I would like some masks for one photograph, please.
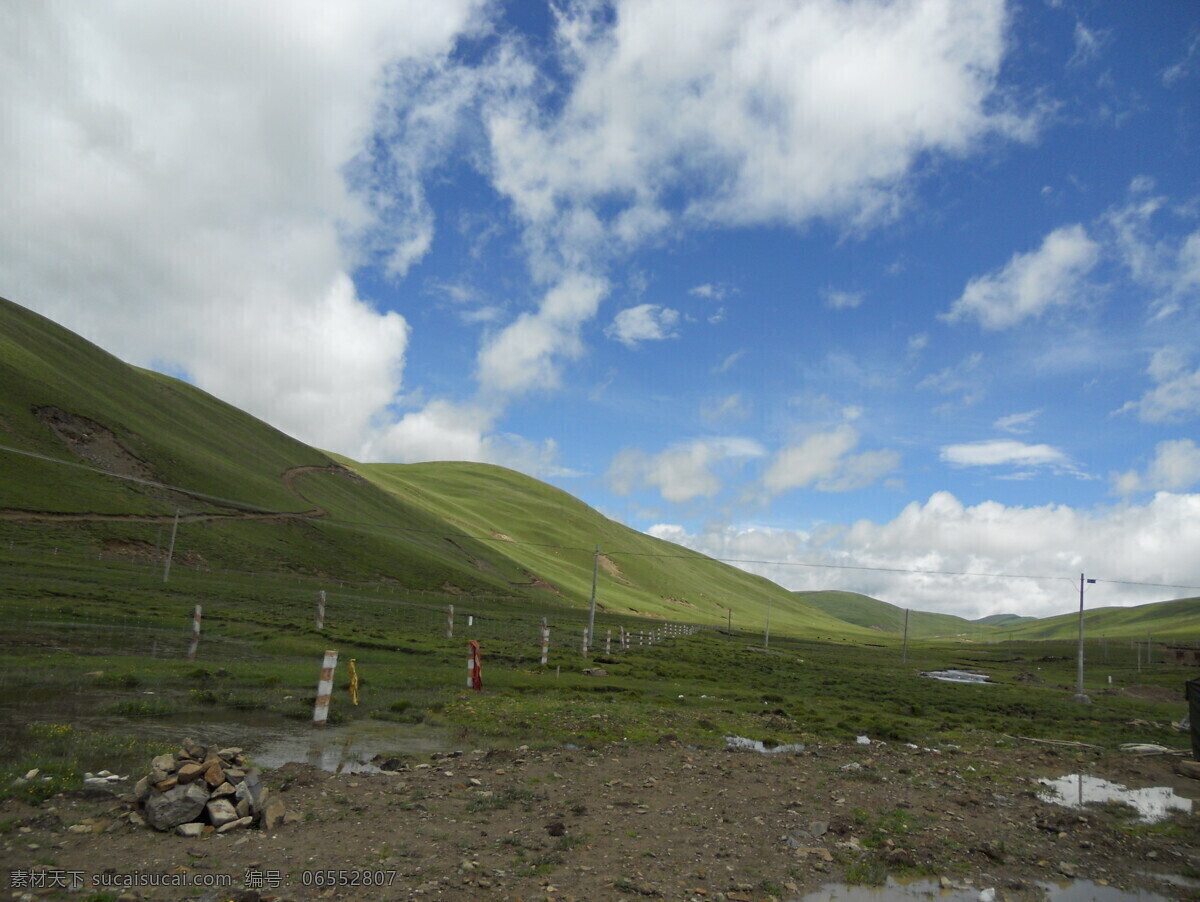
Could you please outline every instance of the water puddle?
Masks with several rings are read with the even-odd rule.
[[[299,721],[266,711],[215,710],[210,712],[188,712],[169,716],[133,718],[111,715],[77,715],[66,719],[77,729],[98,731],[175,745],[188,737],[204,745],[239,746],[250,756],[254,765],[263,768],[275,768],[287,763],[305,763],[329,772],[376,773],[380,769],[369,762],[377,755],[424,755],[461,749],[449,730],[419,724],[404,724],[366,719],[336,726],[314,727],[307,720]],[[53,721],[63,722],[62,710],[54,712]],[[108,767],[115,769],[121,763],[113,761]],[[6,712],[0,723],[11,719]]]
[[[994,899],[1000,895],[993,888],[968,886],[943,888],[938,880],[897,881],[889,877],[886,884],[878,887],[850,886],[843,884],[827,884],[819,890],[800,897],[794,897],[787,902],[904,902],[908,900],[936,900],[940,902],[977,902]],[[1068,883],[1047,883],[1039,881],[1031,886],[1033,892],[1041,892],[1043,902],[1169,902],[1169,898],[1153,892],[1123,890],[1086,881],[1072,881]]]
[[[951,669],[951,670],[921,672],[920,676],[946,682],[977,684],[984,684],[989,682],[989,676],[985,674]]]
[[[1176,811],[1189,813],[1193,806],[1192,800],[1179,796],[1170,787],[1153,787],[1141,789],[1133,789],[1098,778],[1079,774],[1072,774],[1054,780],[1044,779],[1038,781],[1048,788],[1039,794],[1040,800],[1072,808],[1081,808],[1088,804],[1116,801],[1125,803],[1134,808],[1143,822],[1152,823],[1163,820]]]
[[[762,740],[753,740],[739,736],[725,736],[727,750],[752,751],[764,754],[786,754],[803,752],[806,748],[804,744],[784,744],[769,746],[765,745]]]

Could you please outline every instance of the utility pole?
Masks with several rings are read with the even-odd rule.
[[[163,578],[164,583],[168,582],[169,576],[175,544],[180,511],[178,507],[175,513],[168,554],[165,562]]]
[[[1091,700],[1084,691],[1084,646],[1083,642],[1084,616],[1084,589],[1085,583],[1095,583],[1096,579],[1085,579],[1085,575],[1081,572],[1079,594],[1080,600],[1078,630],[1078,658],[1077,681],[1077,692],[1073,698],[1074,701],[1085,704],[1090,704]]]
[[[588,624],[588,634],[589,640],[594,634],[594,626],[596,603],[599,552],[599,547],[597,543],[594,554],[593,577]]]

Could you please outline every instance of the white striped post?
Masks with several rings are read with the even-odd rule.
[[[313,726],[324,726],[327,720],[333,685],[334,673],[336,668],[338,652],[334,650],[326,650],[323,660],[313,717]]]
[[[475,658],[472,650],[469,645],[466,667],[466,688],[471,689],[473,687],[475,668]]]
[[[541,666],[546,666],[548,662],[549,634],[549,629],[547,624],[547,620],[543,617],[541,629],[541,653],[540,662]]]
[[[194,660],[197,654],[200,637],[202,607],[199,605],[195,605],[192,626],[192,637],[187,656],[187,660]]]
[[[623,626],[619,627],[619,642],[618,644],[619,650],[624,651],[628,650],[627,640],[627,636]]]
[[[586,658],[589,652],[589,632],[587,627],[584,627],[582,634],[582,655]]]
[[[605,652],[606,656],[611,655],[612,631],[610,627],[606,632]]]
[[[318,591],[316,614],[316,630],[322,630],[324,625],[325,615],[326,594],[325,590]]]
[[[446,638],[453,638],[454,611],[454,607],[451,603],[447,608],[446,631]]]

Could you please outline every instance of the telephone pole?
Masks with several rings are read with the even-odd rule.
[[[1085,579],[1085,575],[1080,573],[1078,637],[1077,691],[1073,698],[1074,701],[1084,704],[1090,704],[1091,700],[1084,691],[1084,593],[1085,583],[1095,583],[1096,579]]]

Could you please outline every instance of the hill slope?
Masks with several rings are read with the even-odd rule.
[[[397,588],[456,595],[529,596],[581,607],[590,599],[595,547],[600,544],[599,605],[606,609],[684,621],[759,628],[770,608],[773,630],[828,636],[868,635],[865,629],[838,621],[769,581],[613,522],[565,492],[505,468],[473,463],[359,464],[317,451],[180,380],[132,367],[39,315],[0,298],[0,537],[15,545],[92,555],[99,551],[149,560],[179,511],[179,553],[196,564],[239,569],[286,571],[318,578],[383,582]]]
[[[1170,641],[1174,639],[1192,642],[1200,636],[1200,596],[1128,607],[1084,608],[1084,631],[1087,638],[1125,638],[1145,640],[1149,637],[1158,640]],[[996,636],[1003,639],[1074,639],[1078,634],[1078,612],[1028,621],[1001,630]]]
[[[905,628],[905,610],[889,603],[859,593],[831,590],[811,592],[795,592],[798,598],[845,622],[869,628],[879,632],[903,635]],[[976,623],[951,615],[912,611],[908,615],[908,636],[916,638],[946,637],[964,635],[976,636],[990,631]]]

